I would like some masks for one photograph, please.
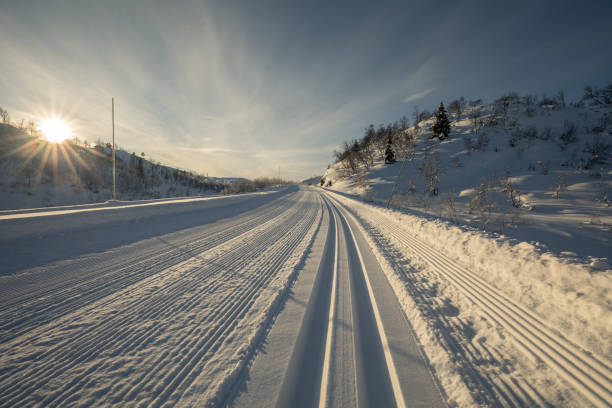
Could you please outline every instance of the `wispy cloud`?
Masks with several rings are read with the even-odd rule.
[[[399,78],[382,82],[374,80],[363,82],[359,78],[385,76],[380,72],[370,72],[367,62],[377,51],[381,39],[393,33],[382,16],[374,16],[360,27],[339,30],[333,48],[325,36],[311,45],[312,35],[304,32],[301,38],[286,39],[278,36],[279,27],[257,22],[244,10],[197,4],[184,8],[167,7],[163,3],[144,9],[129,4],[116,8],[94,8],[80,4],[69,10],[37,10],[36,24],[27,24],[7,14],[0,15],[2,42],[0,49],[2,55],[0,84],[7,92],[13,113],[33,111],[33,105],[55,104],[56,114],[73,115],[77,135],[92,141],[110,138],[110,97],[115,96],[116,134],[119,145],[129,150],[142,151],[165,163],[217,175],[242,176],[267,175],[272,168],[292,162],[293,171],[308,176],[323,170],[331,158],[333,147],[365,125],[370,111],[399,98],[416,83],[422,83],[422,72],[411,75],[409,81]],[[58,24],[63,19],[69,19],[72,24]],[[376,40],[370,35],[374,30],[378,33]]]
[[[428,95],[434,91],[435,91],[435,88],[431,88],[423,91],[412,94],[408,96],[403,99],[403,102],[407,103],[419,100],[423,98]]]
[[[256,177],[277,172],[279,164],[304,177],[323,171],[331,159],[333,148],[345,140],[358,137],[366,125],[396,120],[411,102],[429,103],[434,96],[444,98],[472,95],[484,83],[493,83],[506,90],[513,74],[501,56],[511,55],[515,64],[516,54],[498,46],[511,30],[494,30],[500,24],[498,8],[457,6],[441,12],[426,2],[396,2],[403,5],[382,8],[366,2],[354,2],[348,10],[341,2],[288,2],[277,0],[254,2],[181,2],[180,6],[159,0],[98,3],[48,0],[34,6],[28,2],[5,2],[0,13],[0,73],[1,104],[16,120],[56,115],[69,119],[77,135],[90,141],[110,139],[110,97],[115,97],[116,134],[119,145],[131,151],[143,152],[164,163],[216,175]],[[491,22],[485,31],[497,35],[491,47],[489,37],[473,34],[474,18]],[[524,9],[508,3],[514,13],[506,26],[523,19]],[[500,58],[491,58],[483,65],[476,56],[489,49],[497,51]],[[462,40],[467,46],[459,53],[447,38]],[[421,34],[434,23],[442,28],[425,37]],[[597,37],[605,44],[611,30]],[[450,57],[457,62],[450,68],[446,62]],[[609,66],[608,60],[602,57],[601,67]],[[492,86],[483,92],[498,92]]]

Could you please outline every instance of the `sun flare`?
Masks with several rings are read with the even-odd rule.
[[[50,118],[42,121],[39,128],[46,140],[50,142],[59,143],[72,136],[72,132],[66,122],[60,119],[56,118]]]

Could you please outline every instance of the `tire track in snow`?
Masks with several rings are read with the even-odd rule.
[[[486,313],[490,318],[509,332],[525,352],[545,362],[593,404],[598,407],[612,407],[612,370],[609,363],[590,355],[546,326],[543,320],[490,285],[478,276],[454,261],[430,247],[425,243],[407,233],[383,216],[377,214],[372,216],[370,221],[383,231],[392,236],[407,249],[432,266],[434,270],[457,287]]]

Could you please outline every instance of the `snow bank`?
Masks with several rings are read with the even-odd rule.
[[[416,302],[404,288],[404,283],[393,267],[379,250],[377,246],[361,225],[357,224],[371,249],[389,282],[413,329],[417,342],[422,349],[424,360],[428,362],[447,397],[447,403],[451,406],[467,407],[476,405],[468,388],[459,373],[449,354],[436,339],[435,328],[427,321],[426,316],[422,315]]]

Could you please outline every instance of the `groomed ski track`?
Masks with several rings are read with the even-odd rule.
[[[292,300],[280,315],[266,340],[270,347],[256,359],[249,373],[249,380],[239,386],[228,405],[238,407],[261,406],[292,407],[420,407],[446,406],[442,394],[414,339],[411,330],[389,285],[351,216],[334,201],[323,195],[327,215],[328,231],[325,240],[326,244],[316,268],[303,272],[313,275],[305,284],[297,280]],[[291,317],[283,319],[285,313]],[[296,332],[289,334],[292,327]]]
[[[508,331],[524,351],[549,365],[593,406],[612,406],[610,364],[584,351],[547,326],[545,321],[484,282],[481,278],[395,225],[393,220],[375,211],[356,212],[352,200],[317,188],[291,187],[277,192],[210,199],[103,206],[104,210],[79,211],[79,207],[54,210],[19,211],[19,217],[0,217],[0,407],[28,406],[219,406],[364,407],[445,406],[446,398],[417,342],[395,293],[379,260],[384,249],[376,249],[366,230],[374,225],[390,236],[403,253],[421,259],[465,294],[491,321]],[[400,270],[394,272],[398,279],[411,279]]]
[[[510,334],[518,347],[528,356],[547,365],[561,377],[585,399],[584,403],[597,407],[612,407],[612,369],[609,362],[584,350],[567,339],[560,333],[548,327],[544,319],[508,297],[468,269],[430,246],[421,239],[404,230],[396,222],[379,211],[368,209],[363,211],[361,221],[372,229],[383,231],[386,236],[391,238],[395,245],[405,256],[418,258],[444,279],[450,282],[482,310],[485,315]],[[502,405],[520,405],[546,404],[527,394],[519,387],[506,386],[507,393],[514,396],[514,401],[507,397]],[[354,201],[341,195],[331,193],[334,198],[350,208]],[[396,271],[402,280],[409,282],[410,278],[402,271]],[[523,401],[517,396],[522,393],[526,394]],[[537,394],[537,390],[529,390],[528,394]]]

